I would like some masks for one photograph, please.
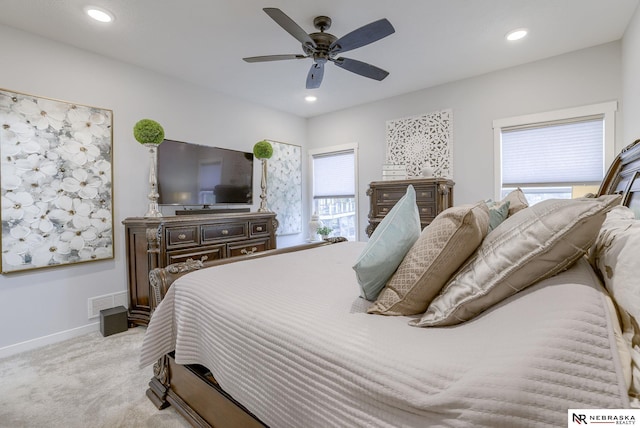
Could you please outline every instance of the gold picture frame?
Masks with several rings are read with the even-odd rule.
[[[112,168],[113,114],[110,110],[0,89],[0,187],[1,191],[0,218],[2,225],[1,245],[2,253],[0,273],[7,273],[114,258],[113,235],[113,204],[112,200],[113,172]]]

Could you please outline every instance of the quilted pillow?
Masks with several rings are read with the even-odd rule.
[[[360,290],[360,296],[368,300],[374,300],[380,292],[387,280],[391,277],[406,254],[421,234],[421,226],[415,191],[412,185],[409,185],[405,194],[386,215],[373,232],[366,246],[353,267],[355,271]]]
[[[593,266],[601,276],[606,288],[613,297],[618,305],[633,317],[636,321],[640,321],[640,287],[638,287],[638,278],[640,278],[640,264],[638,260],[640,253],[640,220],[636,220],[632,211],[628,207],[620,206],[614,208],[607,216],[601,228],[597,239],[591,251],[590,258]]]
[[[388,315],[412,315],[424,312],[430,302],[451,276],[475,250],[487,233],[489,222],[488,206],[482,201],[474,205],[452,207],[439,214],[422,232],[419,238],[406,255],[395,273],[387,283],[374,304],[368,309],[368,313]]]
[[[421,319],[409,322],[415,326],[432,326],[453,325],[469,320],[495,304],[540,280],[550,277],[564,270],[585,254],[596,238],[607,212],[621,200],[619,195],[607,195],[599,198],[557,199],[546,200],[519,212],[508,218],[486,237],[475,253],[445,285],[440,295],[433,300]]]

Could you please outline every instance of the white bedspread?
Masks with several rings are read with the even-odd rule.
[[[151,319],[142,348],[141,366],[154,363],[161,355],[175,349],[176,362],[183,364],[199,363],[209,368],[223,389],[271,427],[369,427],[566,426],[568,408],[618,408],[629,406],[606,304],[588,263],[580,261],[576,266],[513,297],[474,320],[458,326],[442,328],[418,328],[407,325],[408,317],[388,317],[364,313],[369,303],[358,297],[358,288],[352,266],[365,244],[350,242],[206,269],[184,276],[173,285]]]

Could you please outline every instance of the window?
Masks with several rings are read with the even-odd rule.
[[[614,146],[614,118],[616,103],[611,102],[596,105],[494,121],[494,133],[496,157],[496,197],[501,198],[517,187],[521,187],[531,205],[546,199],[578,197],[590,192],[596,193],[605,172],[605,167],[613,160]]]
[[[349,145],[324,149],[323,151],[310,151],[312,171],[312,195],[313,201],[312,212],[317,213],[322,223],[332,229],[332,236],[341,236],[355,242],[358,238],[356,185],[357,145]]]

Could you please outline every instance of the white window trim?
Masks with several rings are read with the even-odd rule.
[[[318,149],[308,149],[309,175],[308,185],[309,205],[309,209],[312,214],[313,212],[313,179],[314,175],[313,164],[313,156],[329,154],[347,151],[353,151],[354,155],[355,193],[355,206],[356,214],[355,218],[356,236],[356,240],[359,241],[360,237],[359,206],[359,197],[358,193],[359,187],[359,175],[358,166],[359,164],[358,143],[348,143],[346,144],[323,147]]]
[[[502,174],[501,151],[502,147],[501,140],[502,129],[512,127],[540,123],[564,120],[588,116],[599,115],[604,115],[604,171],[613,162],[615,155],[615,113],[617,110],[617,100],[607,102],[571,108],[499,119],[493,121],[494,139],[494,193],[496,200],[501,200]]]

